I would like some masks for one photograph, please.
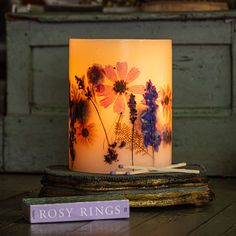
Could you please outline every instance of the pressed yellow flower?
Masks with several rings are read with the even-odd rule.
[[[168,122],[169,123],[168,126],[171,126],[171,120],[172,104],[172,93],[171,89],[169,85],[168,84],[165,88],[161,88],[160,91],[160,101],[162,106],[163,112],[164,117]]]
[[[76,139],[77,143],[79,143],[88,146],[93,143],[96,137],[95,123],[91,123],[79,124],[77,122],[77,125],[75,125],[76,131]]]

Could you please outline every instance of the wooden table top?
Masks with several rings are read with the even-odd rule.
[[[204,207],[195,207],[187,206],[163,208],[154,208],[132,209],[130,219],[118,220],[109,220],[63,223],[37,224],[31,225],[22,218],[21,211],[21,198],[33,196],[40,190],[40,175],[32,175],[0,174],[0,236],[11,235],[15,235],[19,236],[24,235],[93,235],[99,235],[103,236],[108,235],[134,235],[136,236],[141,235],[145,236],[158,235],[200,235],[209,236],[224,235],[231,236],[236,235],[236,179],[224,179],[214,178],[210,180],[210,184],[216,196],[216,200],[209,205]]]

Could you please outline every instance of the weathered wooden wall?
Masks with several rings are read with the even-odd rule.
[[[5,108],[6,108],[5,104],[6,92],[5,94],[6,88],[6,31],[4,14],[8,9],[9,5],[9,1],[5,0],[1,0],[0,3],[0,172],[3,168],[4,157],[3,154],[3,117],[5,114]]]
[[[203,164],[207,167],[209,175],[236,175],[236,120],[235,111],[236,107],[235,40],[235,24],[236,12],[226,13],[162,14],[100,15],[16,15],[9,16],[7,29],[8,57],[7,114],[4,124],[5,139],[4,158],[6,171],[33,172],[38,172],[48,165],[53,164],[64,164],[67,160],[67,136],[68,52],[68,41],[70,37],[91,38],[169,38],[173,40],[173,65],[174,119],[173,162],[184,161]]]

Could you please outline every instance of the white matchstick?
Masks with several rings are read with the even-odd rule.
[[[172,173],[170,172],[179,173],[184,173],[199,174],[200,172],[199,170],[185,169],[174,169],[170,168],[168,169],[161,169],[157,171],[158,170],[153,171],[147,170],[139,170],[127,172],[123,171],[111,171],[110,174],[113,175],[133,175],[145,173]]]
[[[187,165],[188,164],[184,162],[182,163],[174,164],[159,168],[157,169],[170,169],[174,168],[183,167]]]
[[[187,169],[174,169],[171,168],[167,169],[162,169],[154,172],[159,173],[169,173],[173,172],[178,173],[186,173],[199,174],[200,172],[199,170]]]
[[[147,173],[151,173],[147,170],[135,170],[137,171],[126,172],[127,175],[133,175]]]
[[[148,170],[150,174],[151,173],[156,173],[154,172],[163,173],[173,172],[178,173],[186,173],[199,174],[200,172],[199,170],[185,169],[176,169],[174,168],[183,167],[187,165],[187,164],[183,162],[183,163],[174,164],[167,166],[159,168],[153,167],[134,166],[128,166],[121,164],[118,165],[118,167],[122,169],[123,168],[137,170],[137,171],[133,171],[129,173],[137,174],[139,173],[138,171],[141,171],[141,173],[146,173]],[[144,172],[142,172],[143,170]]]
[[[150,171],[146,170],[139,170],[135,171],[130,171],[132,172],[126,171],[111,171],[110,174],[113,175],[131,175],[138,174],[147,173]]]
[[[121,169],[124,168],[136,170],[146,170],[157,171],[165,169],[170,169],[180,167],[186,166],[186,163],[177,163],[179,164],[174,164],[167,166],[159,168],[153,167],[136,166],[135,165],[133,166],[128,166],[121,164],[120,164],[117,166]]]
[[[172,173],[170,172],[179,173],[184,173],[199,174],[200,172],[199,170],[185,169],[176,169],[168,168],[170,169],[165,169],[152,171],[146,170],[138,170],[134,171],[126,172],[126,175],[132,175],[146,173]]]

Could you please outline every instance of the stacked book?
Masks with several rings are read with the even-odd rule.
[[[180,173],[176,172],[154,173],[145,173],[134,175],[121,175],[95,174],[75,172],[69,171],[66,166],[53,166],[46,168],[41,182],[43,186],[40,192],[41,197],[75,196],[105,196],[110,196],[114,197],[127,198],[131,207],[140,207],[163,206],[190,204],[195,205],[203,205],[207,204],[214,199],[214,195],[209,187],[208,180],[204,167],[197,165],[187,165],[186,169],[200,170],[198,174],[194,173]]]
[[[78,196],[64,197],[42,198],[26,198],[22,200],[22,210],[24,218],[31,223],[46,223],[59,222],[82,221],[94,220],[117,219],[122,219],[129,218],[129,201],[125,199],[114,196],[106,196],[101,195],[97,196]]]

